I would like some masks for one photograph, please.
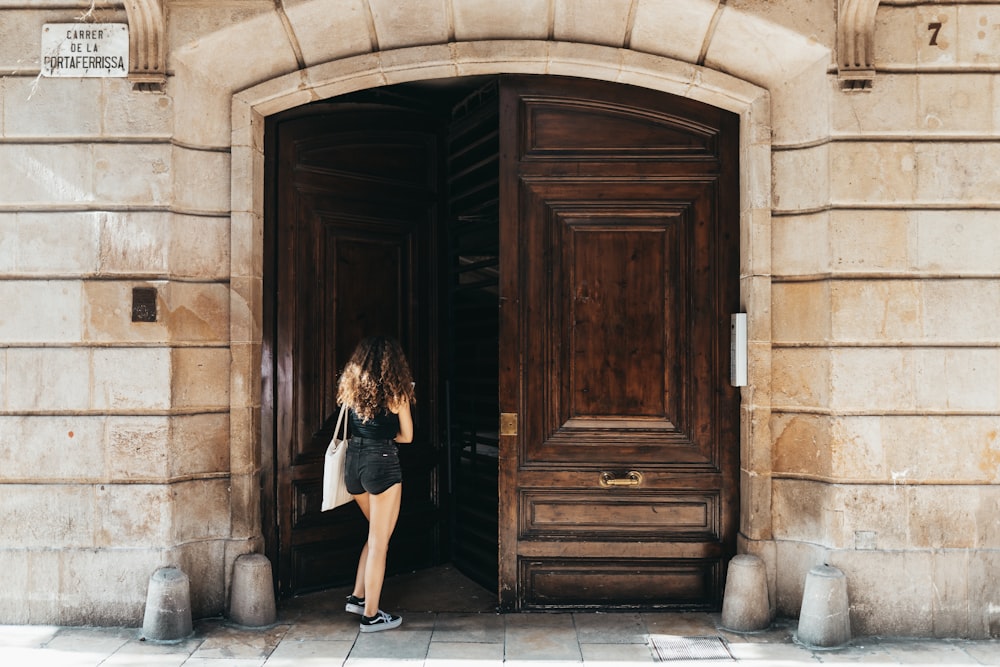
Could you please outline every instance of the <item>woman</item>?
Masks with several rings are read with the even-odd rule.
[[[345,484],[369,522],[368,538],[360,556],[354,589],[347,599],[346,611],[361,615],[360,629],[363,633],[397,628],[403,619],[378,609],[384,577],[388,544],[399,515],[402,479],[396,443],[411,443],[413,436],[413,424],[410,406],[414,399],[413,383],[408,363],[398,342],[387,337],[375,336],[364,339],[356,348],[347,364],[338,386],[338,403],[348,406],[351,432],[345,463]]]

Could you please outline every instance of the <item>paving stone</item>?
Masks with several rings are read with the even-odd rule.
[[[696,613],[643,613],[642,618],[649,634],[667,634],[683,636],[706,636],[718,634],[716,621],[711,615]]]
[[[581,643],[580,648],[583,658],[583,662],[586,667],[615,667],[627,665],[647,665],[657,662],[652,651],[648,645],[632,643],[621,644],[609,643]]]
[[[813,664],[833,667],[866,664],[899,665],[933,664],[942,666],[983,665],[1000,666],[1000,641],[858,638],[845,647],[832,650],[810,649],[793,642],[790,623],[781,618],[763,633],[712,633],[712,614],[644,614],[534,613],[497,615],[493,613],[409,613],[401,628],[379,633],[359,634],[356,619],[339,611],[322,614],[303,608],[296,622],[262,630],[246,630],[215,619],[198,622],[193,638],[172,645],[139,641],[136,629],[35,626],[0,626],[0,667],[389,667],[410,664],[421,667],[447,667],[471,665],[478,667],[558,667],[568,665],[588,667],[641,667],[658,663],[648,641],[650,626],[666,637],[721,636],[734,658],[730,660],[670,660],[669,667],[728,667],[739,664],[760,667]]]
[[[649,641],[645,623],[639,613],[608,614],[590,613],[575,613],[574,620],[580,644],[590,643],[599,644],[645,644]]]
[[[236,659],[257,660],[261,662],[268,657],[288,630],[288,626],[278,626],[265,630],[246,630],[224,626],[218,626],[209,629],[205,634],[205,638],[201,645],[192,655],[192,659]]]
[[[324,618],[311,618],[290,623],[289,629],[282,641],[325,640],[349,640],[353,642],[359,631],[358,617],[341,612],[335,615],[328,615]]]
[[[568,661],[582,661],[576,630],[573,625],[572,615],[536,614],[507,615],[507,623],[505,657],[508,662],[523,660]]]
[[[886,643],[882,645],[888,653],[903,664],[972,665],[977,665],[981,663],[957,646],[935,641],[911,641],[913,642]]]
[[[371,633],[359,633],[357,639],[351,652],[349,664],[356,659],[388,659],[401,661],[410,660],[417,660],[421,661],[426,657],[432,633],[430,630],[423,630],[407,629],[405,618],[404,625],[397,629]]]
[[[486,643],[495,643],[503,645],[505,629],[505,617],[494,614],[477,614],[443,613],[438,615],[434,627],[432,639],[432,645],[439,642]]]
[[[285,638],[271,654],[265,663],[266,667],[306,667],[323,665],[325,666],[339,664],[348,657],[354,644],[354,640],[310,640],[306,641],[290,640]]]
[[[963,643],[962,648],[970,655],[977,659],[981,664],[995,666],[1000,664],[1000,641],[977,641]]]
[[[475,667],[500,667],[504,662],[504,645],[502,641],[495,643],[473,642],[442,642],[432,641],[429,647],[424,667],[453,667],[470,663],[474,663]]]
[[[252,658],[203,658],[193,657],[184,663],[184,667],[263,667],[265,660],[264,658],[250,659]]]
[[[59,626],[36,626],[2,625],[0,629],[0,647],[41,647],[51,640],[60,630]]]
[[[63,628],[50,641],[45,644],[45,649],[99,655],[103,658],[113,653],[130,641],[136,639],[138,634],[137,630],[117,628]]]

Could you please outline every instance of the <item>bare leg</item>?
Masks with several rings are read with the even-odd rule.
[[[365,595],[365,575],[369,549],[367,540],[361,552],[359,560],[354,588],[352,594],[359,599],[364,599]],[[353,496],[365,516],[370,522],[370,516],[369,495],[368,492]]]
[[[369,506],[369,531],[367,548],[367,560],[364,567],[365,615],[370,617],[378,613],[381,591],[384,578],[388,545],[399,515],[401,495],[401,483],[397,483],[381,494],[368,496]]]

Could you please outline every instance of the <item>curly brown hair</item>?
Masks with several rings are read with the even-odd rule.
[[[416,401],[410,368],[402,348],[396,340],[383,336],[371,336],[362,340],[354,350],[339,380],[337,400],[340,405],[347,404],[364,422],[373,419],[380,410],[401,405],[405,402],[412,403]]]

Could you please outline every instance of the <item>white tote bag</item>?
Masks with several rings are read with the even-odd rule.
[[[333,509],[354,499],[347,490],[344,480],[344,473],[348,441],[347,406],[343,405],[339,414],[331,441],[325,455],[323,485],[323,495],[321,511]]]

